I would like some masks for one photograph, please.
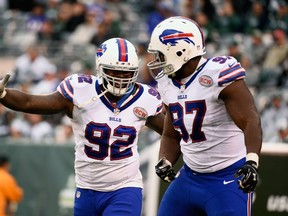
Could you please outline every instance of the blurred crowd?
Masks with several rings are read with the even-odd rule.
[[[13,67],[11,80],[8,86],[36,94],[43,94],[55,91],[57,86],[65,77],[75,73],[94,74],[94,61],[95,51],[102,42],[112,37],[125,37],[136,45],[141,59],[139,81],[151,85],[155,85],[146,65],[152,57],[146,51],[151,32],[158,23],[169,16],[182,15],[196,20],[203,29],[206,40],[207,57],[218,55],[230,55],[235,57],[246,70],[247,75],[246,79],[261,114],[264,137],[264,142],[288,142],[288,94],[284,91],[288,90],[288,0],[144,0],[46,0],[0,0],[0,11],[2,15],[0,19],[0,58],[14,57]],[[0,105],[0,137],[27,138],[39,143],[72,143],[73,137],[72,130],[68,118],[63,115],[44,116],[12,112]],[[139,140],[148,143],[158,138],[156,135],[144,127],[143,135]]]

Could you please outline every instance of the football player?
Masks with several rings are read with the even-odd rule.
[[[53,114],[61,112],[65,112],[71,119],[75,140],[75,179],[77,188],[75,196],[74,216],[86,216],[90,215],[99,216],[140,216],[142,207],[142,178],[139,168],[139,155],[137,149],[137,142],[140,129],[145,125],[162,134],[164,116],[162,112],[163,104],[157,91],[149,86],[136,83],[139,60],[134,46],[127,40],[120,38],[112,38],[100,45],[96,55],[96,66],[97,76],[91,76],[79,74],[71,75],[61,82],[55,92],[47,95],[33,95],[5,87],[10,75],[5,76],[0,85],[0,102],[7,107],[17,111],[41,114]]]
[[[204,36],[199,26],[193,21],[184,17],[171,17],[163,21],[156,26],[151,36],[148,52],[153,53],[155,59],[148,63],[152,75],[157,79],[159,92],[167,108],[159,155],[159,161],[155,168],[158,176],[168,182],[173,181],[169,186],[162,199],[159,209],[158,216],[181,216],[185,215],[202,216],[251,216],[251,196],[256,186],[258,177],[259,155],[262,143],[262,133],[260,119],[251,94],[244,80],[245,76],[245,70],[233,56],[219,56],[208,58],[204,57],[205,52]],[[172,167],[176,162],[182,152],[184,165],[176,175]]]

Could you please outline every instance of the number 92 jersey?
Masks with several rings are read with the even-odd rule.
[[[159,114],[162,110],[163,104],[157,91],[150,87],[136,83],[138,89],[128,97],[121,100],[121,104],[113,104],[104,96],[100,97],[101,92],[97,77],[77,74],[74,74],[61,82],[57,89],[65,98],[74,104],[73,113],[73,118],[71,119],[75,140],[75,163],[76,183],[77,187],[101,191],[111,191],[125,187],[142,187],[142,177],[139,168],[139,155],[137,149],[137,144],[139,131],[145,125],[147,117]]]
[[[209,59],[205,62],[202,58],[202,65],[188,78],[186,83],[182,84],[165,76],[158,80],[158,89],[163,101],[168,107],[172,118],[174,129],[180,133],[181,137],[180,143],[184,161],[192,170],[203,173],[208,173],[220,170],[232,164],[242,158],[246,156],[246,151],[243,132],[237,127],[230,117],[226,109],[224,102],[218,98],[219,94],[226,86],[239,79],[244,79],[245,75],[245,71],[234,57],[221,56]]]

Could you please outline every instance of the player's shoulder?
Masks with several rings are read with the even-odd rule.
[[[227,85],[232,82],[241,79],[245,78],[245,70],[241,65],[234,57],[230,56],[215,56],[215,57],[208,59],[208,60],[205,71],[209,73],[214,76],[217,82],[218,86],[222,86]]]
[[[147,114],[153,114],[153,115],[161,112],[163,108],[163,102],[160,95],[158,91],[155,87],[145,84],[137,83],[138,87],[143,91],[141,97],[140,96],[140,100],[137,101],[137,106],[141,107],[141,109],[145,110],[149,113]]]
[[[155,87],[145,84],[139,83],[136,84],[138,85],[140,89],[143,89],[143,95],[142,97],[152,100],[158,101],[161,100],[161,97],[158,91]]]
[[[57,89],[65,98],[76,105],[81,104],[87,100],[90,100],[96,93],[95,86],[98,79],[98,78],[92,75],[78,74],[72,74],[64,79],[58,86]]]
[[[70,85],[74,88],[82,88],[88,86],[92,86],[90,85],[94,84],[97,79],[97,77],[92,75],[80,74],[73,74],[65,78],[62,82],[64,82]]]
[[[206,68],[210,68],[211,70],[220,71],[223,69],[231,67],[235,64],[240,63],[232,56],[226,56],[222,55],[224,56],[217,56],[209,58],[207,63]]]

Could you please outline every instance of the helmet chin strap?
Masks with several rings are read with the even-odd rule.
[[[94,102],[100,98],[108,92],[108,89],[107,89],[100,94],[93,97],[89,100],[88,100],[81,104],[77,106],[78,108],[82,108],[92,103],[93,102]]]
[[[112,85],[108,83],[107,88],[100,94],[93,97],[89,100],[88,100],[81,104],[76,107],[81,108],[82,108],[94,102],[99,99],[103,96],[108,92],[109,92],[114,95],[116,96],[120,96],[127,95],[131,93],[133,89],[133,85],[128,88],[128,91],[126,91],[125,87],[124,89],[114,88],[115,89],[119,90],[121,94],[117,95],[116,95],[112,93],[113,91],[113,87]]]

